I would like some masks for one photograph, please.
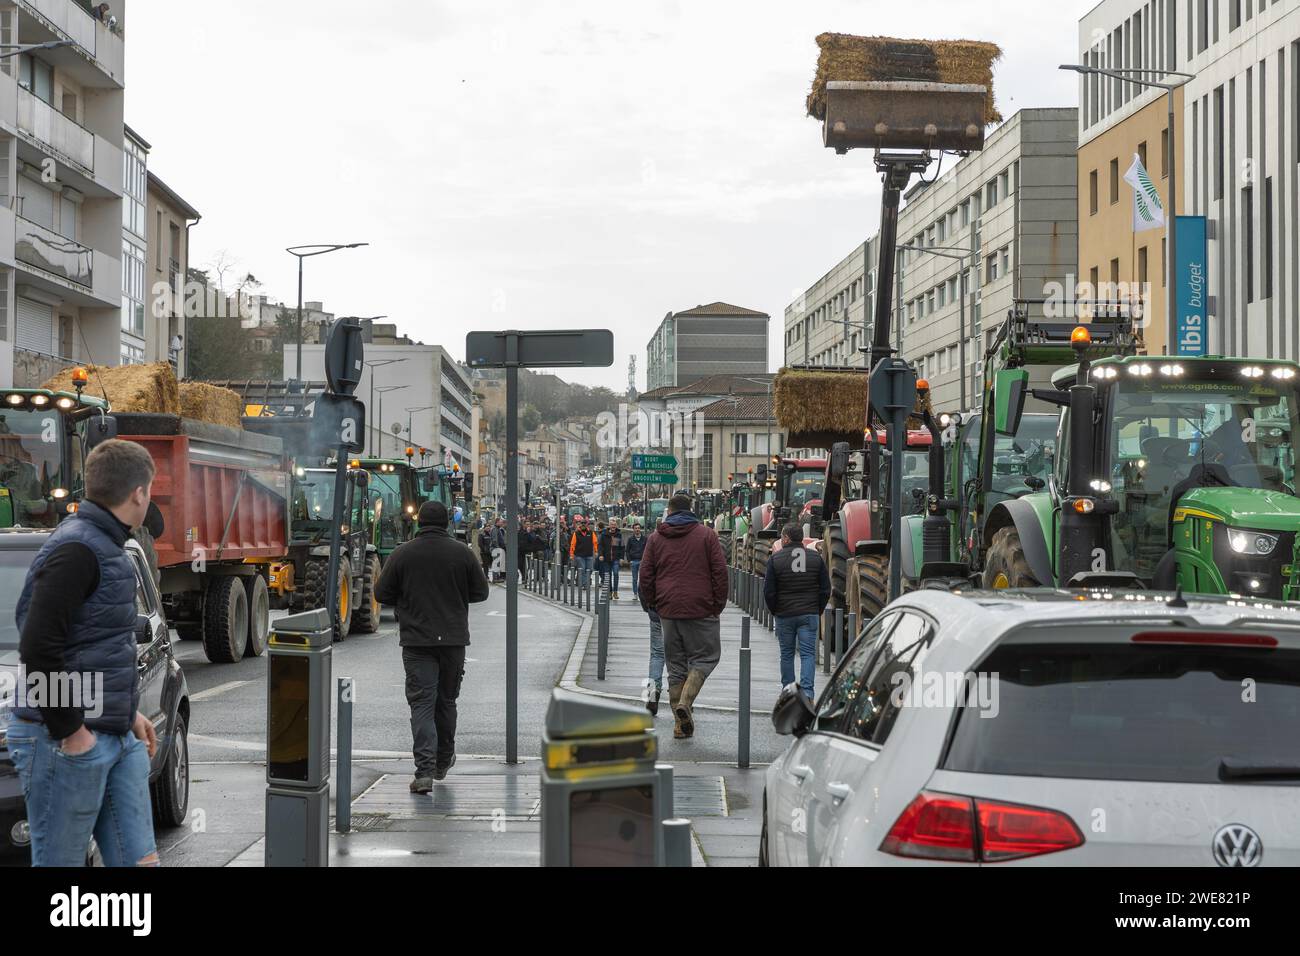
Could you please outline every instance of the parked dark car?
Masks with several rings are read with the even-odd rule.
[[[137,576],[137,632],[141,711],[150,717],[157,731],[159,745],[149,773],[156,826],[174,829],[187,821],[189,793],[189,755],[187,738],[190,704],[186,679],[174,653],[160,598],[144,552],[134,540],[127,543]],[[5,734],[9,706],[19,670],[18,643],[14,609],[30,564],[49,532],[0,531],[0,674],[7,678],[0,682],[0,690],[7,698],[0,705],[0,864],[23,865],[30,861],[30,836],[20,781],[9,755]]]

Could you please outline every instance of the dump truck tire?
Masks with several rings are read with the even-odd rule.
[[[352,632],[371,634],[378,631],[380,624],[381,608],[375,596],[375,589],[380,573],[380,564],[377,554],[366,557],[362,578],[360,605],[353,617]]]
[[[266,580],[258,573],[244,579],[248,608],[248,636],[244,653],[244,657],[260,657],[266,649],[270,626],[269,616],[270,610],[270,595]]]
[[[203,613],[203,642],[205,654],[211,663],[235,663],[241,660],[248,641],[249,613],[246,591],[242,580],[235,576],[211,577],[205,590]]]
[[[995,534],[989,550],[983,575],[984,588],[995,589],[1038,587],[1042,582],[1037,581],[1031,571],[1017,530],[1012,525],[1001,529]]]

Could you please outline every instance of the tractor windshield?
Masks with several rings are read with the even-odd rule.
[[[805,468],[798,469],[791,473],[788,479],[786,504],[790,507],[792,514],[797,514],[807,503],[822,498],[825,476],[825,467],[815,469]]]
[[[379,529],[379,546],[385,550],[394,548],[403,541],[403,522],[411,520],[404,512],[404,505],[402,492],[402,477],[400,473],[393,472],[385,473],[371,470],[369,484],[369,497]]]
[[[53,528],[57,523],[56,501],[69,495],[74,476],[64,474],[63,452],[71,446],[79,448],[78,442],[68,442],[62,415],[49,409],[5,409],[0,412],[0,526],[12,525],[33,528]]]
[[[307,470],[295,478],[291,511],[292,530],[295,537],[319,537],[321,531],[329,529],[333,519],[335,472],[330,470]]]
[[[994,444],[990,492],[994,495],[988,506],[1001,500],[1022,495],[1031,490],[1024,479],[1035,478],[1046,481],[1053,463],[1059,417],[1053,414],[1032,413],[1023,415],[1016,436],[996,435]],[[981,434],[980,428],[971,428],[962,445],[962,481],[979,476],[979,445]]]
[[[1295,495],[1297,396],[1294,381],[1273,375],[1268,367],[1191,362],[1173,367],[1183,374],[1164,374],[1157,363],[1129,366],[1112,387],[1109,399],[1110,436],[1108,449],[1112,488],[1120,510],[1112,522],[1112,544],[1117,570],[1131,570],[1148,579],[1169,546],[1170,505],[1175,494],[1203,485],[1229,485]]]

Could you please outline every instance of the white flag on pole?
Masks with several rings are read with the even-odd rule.
[[[1123,178],[1134,189],[1133,224],[1134,233],[1163,227],[1166,223],[1165,214],[1159,194],[1141,160],[1135,152],[1132,164]]]

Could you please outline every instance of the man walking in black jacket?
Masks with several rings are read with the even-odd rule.
[[[794,657],[797,644],[800,661],[800,688],[808,699],[813,700],[816,648],[820,616],[831,596],[831,583],[825,562],[817,552],[804,546],[803,531],[801,525],[790,523],[783,528],[782,548],[769,558],[764,579],[764,593],[765,603],[774,616],[775,630],[780,648],[780,666],[782,686],[794,683]]]
[[[433,500],[422,504],[418,516],[419,530],[413,539],[397,548],[384,567],[375,592],[380,603],[398,608],[402,653],[406,676],[406,695],[410,709],[416,777],[409,787],[412,793],[429,794],[435,780],[443,780],[455,761],[456,702],[464,674],[466,648],[469,644],[468,604],[486,601],[491,589],[474,553],[448,534],[448,508]]]

